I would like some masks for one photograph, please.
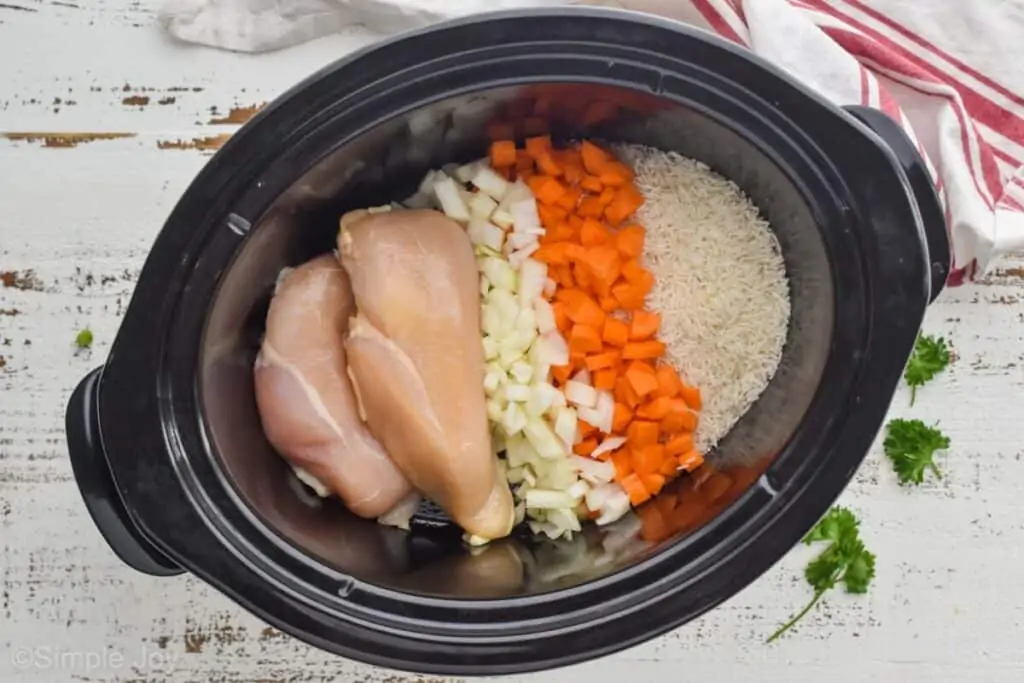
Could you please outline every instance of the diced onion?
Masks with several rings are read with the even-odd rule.
[[[519,295],[521,305],[526,307],[542,296],[545,282],[547,278],[547,265],[532,259],[527,259],[520,268]],[[513,235],[510,240],[517,236]]]
[[[538,418],[533,418],[526,420],[524,415],[524,419],[526,423],[523,428],[525,435],[541,457],[547,459],[556,459],[564,457],[567,453],[564,445],[559,439],[546,421]]]
[[[613,452],[621,447],[626,443],[627,439],[621,436],[619,437],[608,437],[591,453],[590,458],[596,458],[605,453]]]
[[[587,457],[573,456],[572,463],[578,470],[583,479],[592,483],[604,484],[610,482],[614,478],[615,472],[615,465],[609,461],[604,461],[597,460]]]
[[[556,417],[554,429],[556,434],[567,448],[572,446],[575,440],[577,430],[578,420],[577,411],[569,407],[559,408]]]
[[[582,408],[593,408],[597,407],[598,393],[592,386],[577,381],[569,380],[563,389],[567,399],[570,403]]]
[[[490,215],[490,220],[496,225],[506,231],[514,225],[514,217],[506,210],[499,207]]]
[[[571,508],[575,505],[573,498],[563,491],[543,489],[532,489],[525,494],[525,504],[527,508],[543,508],[548,509]]]
[[[485,219],[472,218],[467,229],[467,234],[471,242],[475,245],[480,245],[485,246],[491,249],[499,250],[504,246],[505,235],[502,230]]]
[[[490,168],[486,166],[482,166],[473,177],[470,182],[482,192],[499,202],[506,196],[511,186],[507,180]]]
[[[470,214],[459,187],[454,179],[446,176],[435,182],[433,187],[435,195],[443,213],[455,221],[466,222],[470,220]]]
[[[533,301],[533,307],[536,318],[538,331],[542,336],[557,329],[556,321],[553,308],[549,302],[542,298],[538,298]]]

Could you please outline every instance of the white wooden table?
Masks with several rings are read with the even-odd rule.
[[[59,683],[66,681],[275,683],[436,681],[373,669],[334,658],[283,637],[193,578],[154,580],[127,570],[107,549],[85,512],[68,463],[63,432],[63,407],[77,379],[104,359],[148,247],[177,198],[207,159],[203,142],[236,128],[213,120],[245,118],[243,108],[267,101],[307,74],[372,39],[361,34],[337,37],[275,55],[256,58],[174,46],[165,40],[155,25],[155,0],[1,0],[0,5],[0,132],[31,134],[0,141],[0,273],[0,363],[0,682]],[[1024,590],[1020,562],[1024,539],[1024,436],[1024,262],[1017,261],[978,285],[946,292],[928,315],[927,328],[953,338],[959,357],[948,374],[920,393],[914,415],[940,421],[953,442],[941,480],[911,491],[899,489],[877,446],[843,500],[863,515],[863,536],[878,556],[878,577],[866,597],[830,596],[800,629],[773,646],[762,645],[765,637],[810,596],[800,574],[809,554],[798,548],[762,579],[710,615],[664,638],[603,661],[515,681],[758,681],[764,683],[850,683],[868,680],[995,683],[1024,681]],[[96,332],[93,352],[75,355],[74,337],[85,326]],[[112,139],[67,138],[66,133],[126,133]],[[908,414],[905,392],[895,398],[893,414]]]

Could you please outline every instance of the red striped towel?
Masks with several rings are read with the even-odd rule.
[[[624,6],[669,15],[711,30],[771,60],[838,103],[867,105],[881,110],[899,121],[927,158],[945,208],[954,258],[950,284],[957,284],[982,272],[1006,253],[1024,249],[1024,60],[1010,55],[1024,56],[1024,6],[1007,2],[969,3],[957,0],[620,0]]]
[[[1024,61],[1024,3],[1004,1],[930,0],[272,0],[168,0],[162,16],[170,33],[180,39],[236,50],[255,51],[278,49],[363,23],[388,33],[456,16],[500,8],[578,4],[613,5],[667,16],[714,31],[774,62],[840,104],[864,104],[881,110],[899,121],[927,158],[946,211],[954,261],[950,284],[958,284],[991,266],[1000,255],[1024,249]]]

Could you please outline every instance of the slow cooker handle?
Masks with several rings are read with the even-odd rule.
[[[930,301],[934,301],[944,288],[951,268],[951,252],[944,212],[929,171],[923,158],[897,122],[883,112],[864,106],[850,105],[844,107],[845,111],[869,128],[883,140],[894,153],[908,179],[920,212],[927,243],[931,276],[931,286]]]
[[[78,385],[70,398],[66,413],[66,431],[72,469],[89,514],[112,550],[125,563],[140,572],[156,576],[175,576],[184,571],[145,538],[133,521],[118,492],[106,458],[99,427],[98,398],[99,380],[103,368],[98,368],[86,376]]]

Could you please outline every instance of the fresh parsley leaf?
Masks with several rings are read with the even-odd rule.
[[[867,550],[859,537],[859,521],[850,510],[838,506],[831,509],[803,540],[808,544],[828,541],[829,545],[805,568],[805,578],[814,591],[811,601],[799,612],[768,638],[768,644],[779,638],[813,609],[827,591],[842,583],[849,594],[864,594],[875,574],[875,556]]]
[[[883,442],[884,452],[890,460],[901,485],[910,483],[922,484],[925,471],[930,469],[936,477],[941,478],[941,472],[934,461],[935,451],[949,449],[950,439],[936,427],[929,427],[920,420],[894,419],[888,423],[886,436]]]
[[[838,506],[832,508],[805,537],[803,542],[809,546],[812,542],[829,540],[835,541],[844,536],[856,536],[859,522],[850,510]]]
[[[904,373],[905,380],[911,388],[911,406],[915,401],[917,388],[930,381],[947,367],[950,361],[950,350],[944,338],[920,334],[917,338],[914,349]]]
[[[91,348],[94,339],[92,331],[88,329],[82,329],[77,335],[75,341],[76,346],[80,349],[83,350]]]

